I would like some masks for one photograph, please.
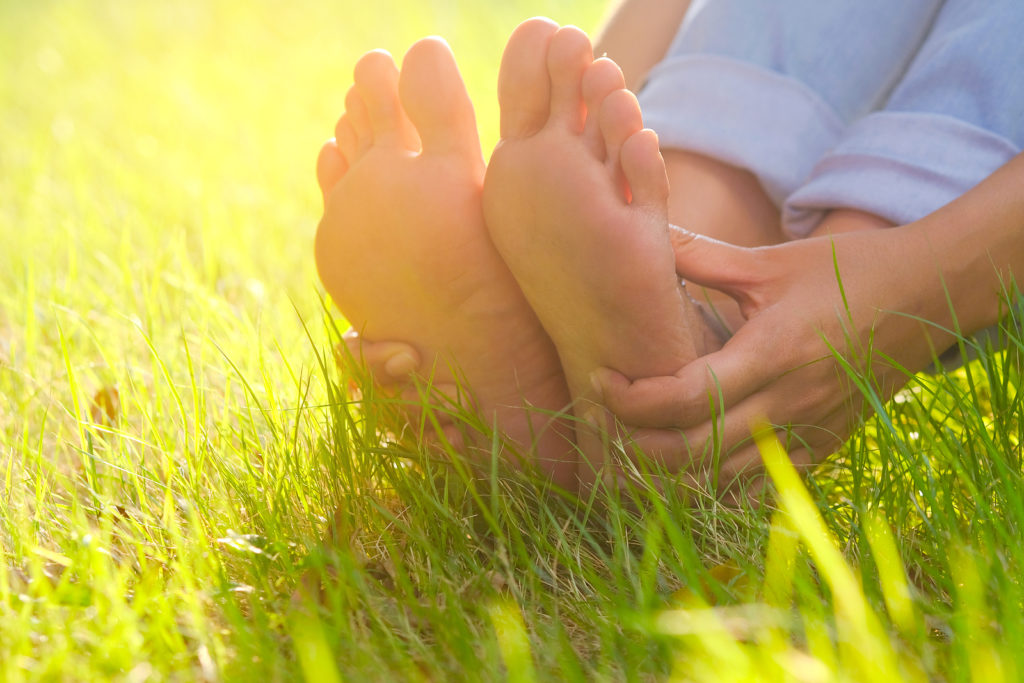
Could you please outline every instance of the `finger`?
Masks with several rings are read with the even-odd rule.
[[[700,368],[701,376],[695,379],[688,367],[673,376],[643,378],[633,381],[616,371],[606,368],[599,368],[592,373],[591,377],[601,401],[622,423],[639,427],[683,427],[709,419],[708,411],[697,410],[695,405],[705,403],[716,393],[707,381],[706,368]],[[692,413],[693,419],[687,420],[688,413]]]
[[[652,488],[660,493],[665,494],[674,489],[681,489],[691,492],[699,492],[704,496],[709,490],[707,474],[702,472],[686,472],[670,473],[656,468],[639,466],[632,464],[616,464],[606,470],[602,480],[605,485],[613,484],[624,490],[640,488],[642,490]]]
[[[737,300],[741,308],[752,305],[750,288],[758,282],[763,267],[762,254],[759,250],[735,246],[670,225],[670,241],[674,252],[677,273],[686,280],[722,291]]]
[[[641,458],[633,465],[642,472],[652,468],[642,458],[651,458],[656,466],[662,467],[680,477],[691,487],[707,491],[713,491],[724,501],[738,506],[745,498],[757,503],[763,493],[765,484],[765,474],[759,450],[751,438],[745,437],[728,456],[719,461],[706,452],[694,454],[694,445],[683,433],[664,430],[645,430],[634,435],[634,458]],[[806,469],[814,465],[810,451],[802,445],[790,451],[790,458],[799,469]],[[690,464],[682,469],[674,469],[678,463],[688,459]],[[787,430],[778,429],[780,441],[786,441]]]
[[[756,444],[751,444],[732,455],[723,463],[717,474],[717,487],[720,492],[727,494],[738,500],[745,499],[762,501],[771,479],[764,467],[762,456]],[[808,474],[820,460],[816,453],[803,446],[790,447],[786,449],[787,458],[799,473]]]
[[[677,430],[663,430],[645,429],[632,434],[627,449],[632,462],[613,466],[604,470],[603,477],[604,481],[617,475],[622,480],[649,475],[661,491],[673,486],[717,496],[726,504],[739,505],[746,498],[756,501],[763,488],[763,471],[755,448],[752,456],[748,450],[753,444],[747,443],[740,451],[736,460],[729,460],[734,469],[724,470],[712,458],[691,453],[692,444],[685,434]],[[674,463],[688,459],[692,462],[688,467],[676,469]]]
[[[670,472],[687,472],[696,473],[716,468],[727,439],[731,447],[749,437],[749,430],[740,427],[726,435],[722,435],[723,425],[715,425],[706,424],[689,431],[648,428],[634,430],[629,437],[629,446],[627,452],[638,466],[644,461],[649,461]]]
[[[692,463],[703,461],[704,443],[698,444],[692,442],[684,431],[676,429],[664,429],[645,428],[632,431],[628,436],[627,449],[636,461],[648,460],[658,464],[673,472],[689,470]]]
[[[783,381],[744,401],[713,419],[685,430],[647,427],[633,430],[630,437],[635,445],[634,450],[639,456],[651,458],[670,471],[706,469],[715,470],[752,446],[752,424],[766,420],[771,424],[781,425],[779,434],[787,448],[801,447],[821,459],[833,452],[851,432],[859,415],[859,403],[840,400],[833,406],[818,402],[818,396],[813,394],[808,398],[796,398],[798,393],[791,384]]]
[[[757,506],[766,501],[770,480],[764,467],[760,452],[755,443],[748,443],[745,447],[732,454],[716,471],[712,483],[715,489],[723,500],[732,505],[741,506],[745,500]]]
[[[752,424],[765,420],[777,425],[776,434],[798,468],[806,469],[834,452],[858,424],[862,402],[856,396],[823,397],[815,392],[803,392],[806,398],[801,396],[793,381],[781,380],[765,391],[740,403],[719,419],[686,430],[643,428],[630,433],[626,451],[636,467],[642,468],[654,465],[671,472],[688,473],[711,484],[714,488],[737,504],[745,498],[759,495],[763,488],[763,469],[759,451],[752,437]]]
[[[839,449],[851,431],[849,427],[851,421],[846,409],[840,409],[825,417],[815,419],[814,423],[775,427],[776,438],[783,447],[794,467],[801,472],[807,472]],[[764,468],[760,450],[752,440],[747,440],[738,448],[731,449],[721,463],[719,469],[720,486],[728,488],[750,480],[754,476],[761,476]]]
[[[685,366],[672,377],[643,378],[633,381],[610,369],[601,368],[592,373],[592,381],[603,402],[623,423],[640,427],[688,427],[705,422],[758,391],[775,378],[767,374],[777,365],[778,358],[770,365],[764,362],[764,349],[760,349],[761,342],[753,335],[746,335],[742,329],[719,350],[706,355]]]
[[[369,341],[359,336],[343,338],[343,342],[354,359],[358,359],[367,369],[376,380],[382,383],[391,383],[397,380],[408,380],[421,366],[421,358],[415,348],[406,343],[389,341],[377,342]]]

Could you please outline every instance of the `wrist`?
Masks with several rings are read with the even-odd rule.
[[[1024,199],[1019,194],[1020,177],[1024,174],[1024,155],[1020,155],[962,197],[923,219],[897,230],[905,231],[906,238],[914,242],[919,256],[915,261],[922,267],[931,269],[939,279],[940,292],[949,300],[942,302],[947,309],[952,305],[960,330],[965,333],[972,333],[996,323],[1005,311],[1005,297],[1015,282],[1014,278],[1024,273]]]

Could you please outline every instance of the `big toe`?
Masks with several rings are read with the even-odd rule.
[[[583,76],[588,67],[593,61],[592,47],[589,39],[584,32],[573,26],[564,26],[558,30],[551,40],[547,57],[547,63],[551,84],[550,123],[563,126],[574,132],[581,131],[583,126],[584,106],[582,87]]]
[[[419,142],[415,131],[404,112],[400,103],[398,93],[399,72],[390,54],[382,50],[374,50],[363,55],[355,66],[354,77],[355,87],[361,96],[365,105],[375,144],[384,145],[398,145],[417,150]]]
[[[444,40],[436,37],[429,37],[416,42],[405,55],[399,82],[399,93],[406,111],[419,133],[424,153],[453,152],[471,157],[483,164],[473,107],[450,48]]]
[[[503,138],[528,136],[540,129],[549,118],[551,85],[547,65],[547,54],[550,41],[558,30],[558,25],[549,19],[537,17],[521,23],[512,34],[504,51],[499,73],[498,88],[501,134]]]

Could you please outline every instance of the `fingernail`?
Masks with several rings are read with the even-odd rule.
[[[404,377],[412,373],[417,367],[416,359],[410,354],[406,352],[400,352],[385,362],[385,369],[390,376],[395,377]]]
[[[599,429],[602,421],[600,412],[596,409],[591,409],[583,412],[582,418],[589,426],[595,429]]]
[[[589,374],[589,380],[592,387],[598,397],[603,396],[603,388],[601,383],[599,377],[598,371],[595,370]]]

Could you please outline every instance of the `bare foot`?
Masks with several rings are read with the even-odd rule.
[[[336,126],[336,137],[322,148],[317,171],[326,204],[316,237],[316,260],[322,282],[348,321],[370,339],[410,339],[437,382],[466,381],[482,419],[497,426],[523,454],[536,455],[538,467],[563,485],[574,484],[576,466],[571,427],[551,414],[565,409],[570,401],[555,348],[492,244],[483,222],[481,195],[484,166],[472,106],[447,43],[433,37],[417,42],[406,55],[401,75],[387,52],[369,52],[356,64],[355,84],[346,97],[346,111]]]
[[[515,30],[505,51],[499,78],[502,138],[490,161],[484,189],[484,212],[492,239],[557,347],[578,415],[593,411],[590,373],[600,366],[613,367],[632,379],[674,372],[715,343],[676,278],[667,215],[668,183],[655,132],[643,129],[639,105],[625,86],[620,69],[608,59],[593,60],[590,40],[576,27],[559,27],[547,20],[531,19]],[[577,435],[588,456],[595,457],[595,443],[581,431]]]

